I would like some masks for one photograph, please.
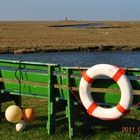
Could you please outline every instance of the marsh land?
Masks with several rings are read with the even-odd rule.
[[[28,22],[24,21],[17,22],[15,21],[11,22],[5,21],[0,21],[0,53],[27,53],[34,52],[69,51],[95,51],[116,50],[120,50],[129,51],[140,50],[140,21],[122,22],[110,21],[102,22],[104,21],[99,22],[95,21],[37,21]],[[77,25],[77,26],[86,25],[90,25],[83,28],[73,28]],[[95,25],[102,25],[100,26],[93,26]]]

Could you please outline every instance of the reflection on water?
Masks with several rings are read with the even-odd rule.
[[[89,67],[93,65],[101,63],[105,63],[117,65],[121,67],[139,67],[140,69],[140,52],[118,52],[107,51],[103,52],[57,52],[41,53],[23,54],[0,54],[0,59],[4,59],[21,60],[32,61],[37,62],[56,63],[60,64],[62,66],[85,66]]]

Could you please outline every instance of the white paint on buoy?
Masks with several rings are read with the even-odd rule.
[[[16,124],[16,131],[23,131],[25,129],[26,125],[25,121],[23,120],[22,120]]]

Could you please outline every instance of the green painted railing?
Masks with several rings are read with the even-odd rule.
[[[22,106],[21,101],[21,96],[29,96],[39,98],[44,98],[48,100],[48,113],[47,128],[48,134],[52,134],[55,130],[56,126],[55,121],[56,117],[55,116],[59,111],[65,110],[69,131],[69,135],[70,139],[73,136],[75,123],[74,118],[75,110],[75,106],[80,103],[79,98],[79,85],[81,77],[82,77],[81,72],[88,69],[88,68],[65,67],[61,67],[57,64],[37,63],[33,62],[19,61],[4,60],[0,60],[0,113],[1,111],[1,107],[2,103],[10,100],[14,100],[17,105]],[[112,79],[100,77],[93,82],[91,89],[91,93],[97,103],[104,104],[108,104],[112,106],[118,103],[121,95],[119,87]],[[140,74],[140,69],[136,68],[129,68],[126,73],[131,82],[133,89],[134,98],[133,100],[133,104],[140,102],[140,97],[139,99],[140,91],[140,82],[139,78]]]

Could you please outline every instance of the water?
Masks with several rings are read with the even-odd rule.
[[[63,28],[83,28],[96,27],[104,27],[108,26],[101,23],[94,23],[92,24],[88,24],[74,25],[64,25]]]
[[[50,26],[51,27],[56,27],[61,28],[59,27],[64,28],[83,28],[96,27],[109,27],[111,26],[101,23],[91,23],[89,24],[80,24],[68,25],[64,25]]]
[[[116,65],[122,67],[139,67],[140,69],[140,52],[118,52],[107,51],[103,52],[57,52],[41,53],[23,54],[0,54],[0,59],[15,60],[21,60],[38,62],[55,63],[59,64],[62,66],[84,66],[88,67],[92,66],[96,64],[102,63],[106,63]]]

